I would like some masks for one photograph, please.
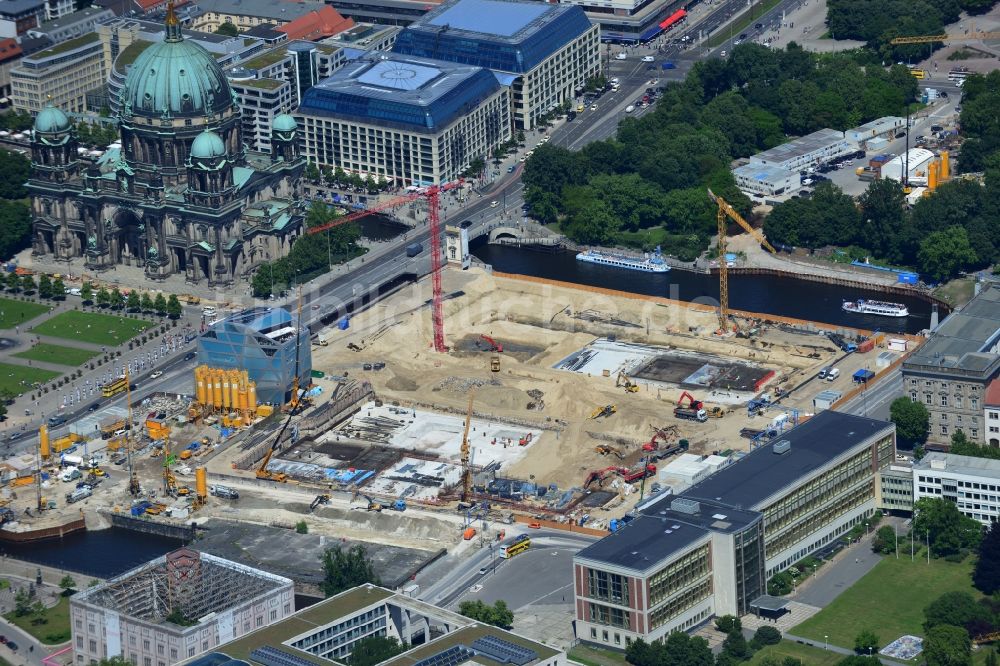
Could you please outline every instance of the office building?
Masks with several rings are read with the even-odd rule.
[[[254,632],[219,648],[213,653],[189,662],[189,666],[219,666],[224,663],[234,666],[334,666],[347,663],[357,641],[372,636],[393,637],[408,648],[404,653],[380,662],[378,666],[552,666],[566,666],[565,652],[493,626],[485,625],[458,614],[383,588],[367,584],[346,591],[313,605],[262,631]]]
[[[32,144],[32,174],[27,187],[32,196],[34,256],[47,255],[60,262],[82,257],[85,270],[111,271],[119,265],[139,267],[150,281],[178,274],[188,280],[226,288],[250,273],[260,263],[286,255],[302,226],[298,189],[305,162],[298,155],[298,130],[291,116],[277,116],[272,125],[270,154],[246,150],[240,109],[222,67],[204,47],[183,37],[177,18],[168,12],[164,40],[140,50],[115,92],[114,119],[121,135],[121,148],[109,149],[98,162],[84,161],[77,155],[75,133],[65,113],[50,105],[36,116]],[[90,41],[100,62],[104,48],[96,33]],[[263,206],[276,214],[261,216],[249,212]]]
[[[303,150],[308,160],[377,179],[384,178],[398,185],[426,185],[454,180],[477,158],[489,159],[494,149],[511,138],[509,89],[501,85],[490,71],[479,67],[403,56],[391,53],[352,61],[307,92],[296,114],[304,133]]]
[[[0,5],[0,38],[13,38],[23,35],[40,24],[45,18],[45,0],[4,0]]]
[[[896,133],[906,129],[906,119],[902,117],[894,117],[890,116],[877,119],[845,132],[845,137],[862,149],[866,148],[869,142],[880,139],[893,139]]]
[[[364,22],[383,25],[404,26],[409,25],[423,16],[438,5],[440,0],[432,0],[428,2],[420,0],[331,0],[330,4],[342,15],[351,18],[359,23]]]
[[[294,586],[291,580],[187,548],[181,548],[98,585],[77,592],[69,600],[74,664],[91,664],[113,657],[121,657],[135,665],[150,666],[171,666],[285,619],[294,613]]]
[[[1000,447],[1000,379],[993,379],[988,386],[985,394],[984,405],[985,443],[992,447]]]
[[[823,129],[754,155],[750,159],[750,165],[769,166],[796,172],[856,152],[857,146],[846,139],[843,132],[829,129]]]
[[[1000,519],[1000,460],[954,455],[941,452],[930,452],[913,465],[913,499],[934,498],[943,499],[953,502],[961,513],[988,526]]]
[[[375,51],[390,51],[401,28],[397,26],[388,26],[362,23],[355,25],[349,29],[326,39],[322,40],[322,44],[348,49],[353,58],[364,54]]]
[[[687,630],[716,615],[775,610],[766,595],[766,580],[804,558],[825,548],[875,511],[877,471],[890,467],[895,455],[893,424],[831,411],[822,412],[678,495],[662,493],[640,507],[639,516],[600,541],[578,552],[573,559],[576,602],[576,636],[580,640],[621,649],[632,639],[657,640],[676,630]]]
[[[0,108],[5,108],[10,105],[11,87],[11,71],[20,63],[23,53],[21,48],[15,39],[11,38],[0,39]]]
[[[321,2],[306,0],[291,2],[267,0],[197,0],[201,14],[193,18],[193,29],[214,33],[223,23],[231,23],[242,31],[261,24],[273,24],[280,27],[308,14],[322,10],[326,5]]]
[[[574,99],[577,90],[600,71],[599,27],[591,23],[579,6],[512,0],[453,0],[438,7],[400,32],[393,47],[394,52],[403,55],[440,60],[489,69],[511,90],[512,118],[515,128],[524,130],[535,129],[539,119]]]
[[[296,367],[298,367],[299,387],[305,388],[311,384],[311,367],[310,334],[308,328],[300,326],[296,317],[283,308],[256,307],[235,314],[214,324],[198,337],[199,362],[214,368],[246,370],[250,380],[255,382],[258,403],[269,403],[273,405],[285,405],[291,400]],[[262,214],[282,216],[288,217],[287,212],[266,210]],[[272,222],[279,225],[280,218]]]
[[[801,189],[801,176],[799,171],[792,171],[776,166],[757,164],[752,163],[733,168],[732,172],[737,186],[743,192],[768,196],[787,194]]]
[[[590,19],[601,27],[601,41],[617,43],[631,44],[648,42],[665,32],[678,32],[683,25],[687,15],[685,7],[689,4],[682,0],[581,0],[565,0],[566,4],[573,4],[582,7]]]
[[[36,114],[49,104],[72,113],[81,113],[88,110],[86,99],[89,91],[102,85],[107,74],[101,41],[97,33],[92,32],[77,38],[60,43],[23,58],[18,66],[11,70],[11,101],[14,109]]]
[[[230,85],[237,97],[242,114],[243,136],[248,147],[256,152],[268,153],[271,149],[271,131],[275,118],[280,115],[290,113],[294,107],[293,86],[286,81],[268,78],[257,78],[253,72],[237,68],[228,73]]]
[[[931,334],[927,342],[908,356],[901,365],[905,393],[911,400],[922,402],[931,414],[928,441],[932,446],[946,449],[954,432],[960,428],[973,442],[986,443],[988,434],[983,419],[985,389],[1000,373],[1000,284],[988,281],[969,303],[949,315]]]
[[[91,7],[65,15],[60,18],[42,23],[41,25],[28,31],[28,37],[47,37],[55,44],[72,39],[94,32],[99,24],[106,20],[115,17],[110,9]]]
[[[914,476],[912,467],[902,462],[899,461],[880,471],[879,476],[877,503],[878,508],[885,512],[893,512],[897,514],[909,514],[913,511],[914,491]]]

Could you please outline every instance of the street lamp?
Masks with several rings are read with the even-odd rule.
[[[828,641],[828,635],[824,635],[824,648],[825,650],[829,650]]]

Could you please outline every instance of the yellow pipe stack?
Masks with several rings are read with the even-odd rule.
[[[940,155],[940,159],[939,182],[947,182],[950,178],[950,156],[948,151],[941,151]]]
[[[207,482],[207,475],[206,468],[202,467],[198,467],[195,471],[196,496],[203,502],[208,495]]]
[[[39,438],[40,456],[43,460],[47,460],[50,456],[49,439],[47,426],[43,424],[39,429]]]
[[[933,192],[935,191],[938,185],[939,173],[939,163],[936,161],[932,161],[929,166],[927,182],[928,189]]]

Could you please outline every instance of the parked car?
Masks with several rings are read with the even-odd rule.
[[[832,369],[832,366],[826,366],[821,369],[817,375],[818,379],[825,379]]]
[[[18,645],[13,641],[8,640],[6,644],[7,647],[12,651],[17,651],[18,649]]]
[[[642,62],[645,62],[650,63],[655,61],[654,57],[650,55],[648,55],[641,58]]]

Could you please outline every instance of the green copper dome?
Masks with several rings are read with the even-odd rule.
[[[296,131],[298,128],[296,120],[291,115],[285,114],[280,114],[275,117],[272,126],[273,131],[288,132]]]
[[[35,120],[34,127],[37,132],[46,133],[54,133],[63,132],[69,130],[71,125],[67,116],[59,109],[49,104],[39,112]]]
[[[211,131],[206,130],[197,136],[192,144],[190,154],[192,158],[209,159],[220,157],[224,157],[227,153],[224,141],[219,135]]]
[[[122,112],[125,116],[138,115],[157,118],[172,117],[201,117],[214,113],[221,113],[234,105],[233,95],[225,74],[212,55],[197,43],[184,40],[171,8],[167,18],[166,41],[152,45],[142,52],[129,69],[122,91]]]

